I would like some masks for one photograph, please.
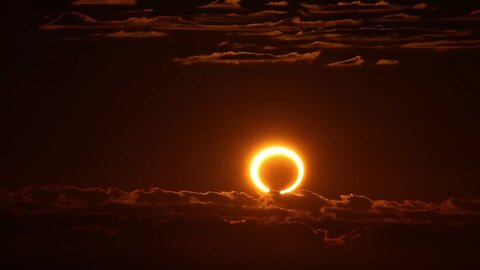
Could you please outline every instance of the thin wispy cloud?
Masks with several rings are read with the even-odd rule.
[[[129,32],[121,30],[121,31],[109,33],[108,33],[103,36],[114,38],[146,38],[159,37],[163,37],[167,36],[167,34],[163,32],[151,31],[137,31]]]
[[[265,6],[276,7],[285,7],[289,5],[290,4],[286,1],[273,1],[266,3]]]
[[[404,21],[419,20],[420,18],[419,16],[402,13],[397,13],[399,14],[395,14],[387,15],[383,16],[375,20],[386,21]]]
[[[352,47],[352,45],[339,43],[330,42],[322,41],[315,41],[310,43],[297,46],[300,48],[347,48]]]
[[[359,66],[363,65],[365,61],[362,57],[358,55],[352,58],[340,61],[327,64],[328,67],[348,67]]]
[[[399,61],[398,60],[388,59],[382,59],[378,60],[375,64],[376,65],[395,65],[399,64]]]
[[[231,64],[235,65],[244,64],[264,64],[287,63],[312,63],[317,59],[320,54],[320,51],[316,51],[307,53],[299,53],[295,52],[284,54],[276,54],[255,52],[235,51],[229,51],[225,52],[217,52],[209,54],[186,57],[187,58],[176,58],[172,61],[185,65],[188,65],[201,63],[216,64]]]
[[[445,50],[466,49],[476,49],[480,48],[480,40],[435,40],[437,41],[423,42],[414,42],[401,45],[403,48],[426,49],[431,49],[445,51]]]

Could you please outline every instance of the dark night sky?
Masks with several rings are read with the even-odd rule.
[[[41,41],[41,48],[22,44],[23,55],[16,54],[7,73],[7,89],[2,100],[4,131],[2,144],[5,154],[1,172],[2,186],[15,188],[31,184],[62,184],[112,186],[131,188],[157,186],[174,189],[251,191],[251,187],[245,185],[245,161],[258,146],[269,141],[284,141],[299,148],[308,162],[308,179],[304,187],[331,196],[352,192],[380,198],[400,199],[409,198],[442,199],[448,196],[477,197],[479,137],[478,121],[479,117],[476,69],[478,53],[470,51],[441,53],[423,52],[403,56],[402,65],[383,67],[373,66],[334,70],[315,64],[305,66],[296,64],[245,66],[179,66],[170,64],[162,54],[163,49],[136,44],[75,44],[64,42]],[[335,52],[324,52],[322,58],[337,57]],[[373,52],[358,51],[366,55]]]
[[[480,59],[480,4],[475,1],[286,1],[210,1],[94,0],[68,1],[12,1],[0,4],[4,29],[1,47],[0,106],[1,138],[0,178],[1,220],[6,226],[8,239],[0,246],[7,265],[46,268],[56,265],[73,269],[71,262],[81,260],[85,265],[106,268],[116,266],[138,269],[176,265],[175,260],[190,266],[211,266],[209,258],[218,253],[219,266],[288,267],[302,261],[301,268],[330,267],[337,270],[357,265],[372,269],[395,265],[413,268],[440,266],[476,267],[474,243],[479,240],[480,194],[478,156],[480,150],[478,66]],[[283,143],[297,148],[306,161],[307,175],[299,193],[286,198],[258,195],[247,177],[248,161],[257,149],[271,143]],[[276,263],[265,262],[254,253],[271,249],[265,256]],[[247,248],[257,236],[264,243],[251,250]],[[52,239],[53,243],[40,252],[41,244]],[[52,254],[65,258],[52,265]],[[233,257],[229,253],[247,255],[249,260]],[[383,249],[383,259],[371,255]],[[293,255],[284,265],[278,260]],[[135,250],[135,245],[143,245],[143,253]],[[120,259],[130,253],[132,260]],[[158,258],[168,258],[163,264]]]

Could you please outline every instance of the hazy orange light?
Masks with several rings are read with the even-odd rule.
[[[283,156],[288,158],[294,162],[297,168],[297,177],[292,185],[285,189],[280,191],[281,195],[282,194],[288,193],[294,190],[299,186],[303,179],[304,175],[304,166],[302,160],[298,154],[291,150],[285,147],[281,146],[274,146],[265,149],[256,154],[251,163],[250,168],[250,176],[253,182],[257,188],[266,193],[270,192],[270,189],[265,185],[260,177],[259,172],[260,169],[265,160],[275,156]]]

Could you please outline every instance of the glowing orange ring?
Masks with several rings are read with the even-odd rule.
[[[260,168],[265,160],[274,156],[283,156],[288,158],[294,162],[297,168],[297,177],[294,182],[291,186],[279,192],[282,194],[288,193],[294,190],[299,186],[303,179],[304,175],[304,168],[302,160],[295,152],[287,148],[280,146],[274,146],[263,150],[256,154],[254,158],[251,163],[250,170],[250,175],[253,182],[257,188],[266,193],[270,192],[270,189],[264,184],[259,175]]]

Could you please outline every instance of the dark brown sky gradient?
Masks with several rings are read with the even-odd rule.
[[[305,187],[330,196],[353,192],[378,198],[411,199],[421,198],[439,200],[449,196],[478,197],[476,155],[478,148],[478,133],[477,86],[475,52],[428,53],[403,57],[401,65],[391,66],[331,69],[315,64],[306,66],[300,65],[227,67],[223,66],[178,66],[165,63],[155,48],[136,44],[112,46],[63,44],[24,51],[9,68],[2,117],[8,133],[4,133],[3,148],[6,152],[1,172],[4,187],[18,187],[28,184],[85,184],[129,188],[158,186],[173,189],[252,191],[244,175],[247,160],[256,147],[270,140],[286,141],[299,148],[306,157],[308,172]],[[332,53],[324,52],[323,57],[332,57]]]

